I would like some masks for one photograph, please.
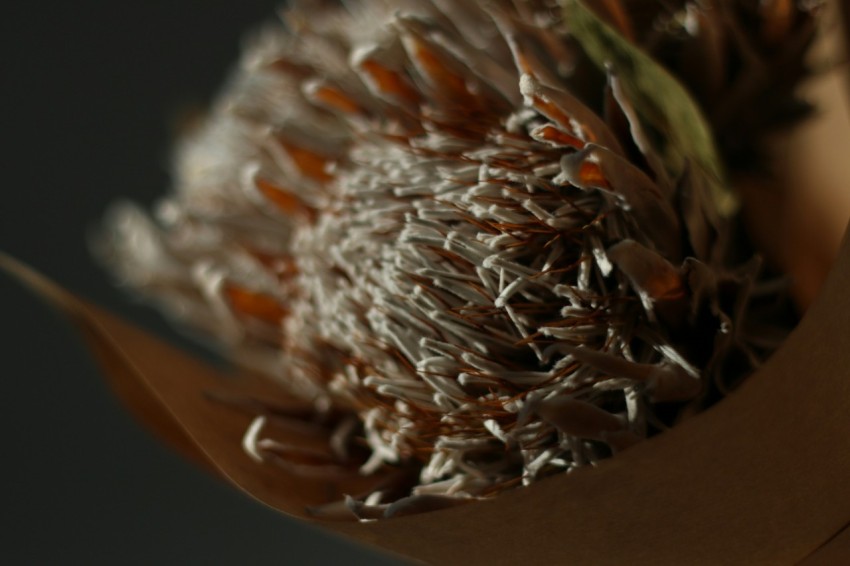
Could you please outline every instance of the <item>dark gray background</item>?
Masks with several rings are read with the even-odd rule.
[[[237,56],[240,38],[253,26],[273,16],[277,3],[271,0],[148,2],[136,0],[116,2],[75,0],[71,2],[30,2],[5,5],[0,20],[2,168],[0,172],[0,248],[30,263],[69,288],[175,340],[180,340],[153,312],[135,304],[111,286],[108,276],[91,261],[86,244],[87,231],[96,226],[108,203],[123,196],[148,204],[167,189],[171,125],[183,110],[206,104]],[[6,277],[0,274],[0,449],[3,527],[0,560],[7,563],[159,563],[390,564],[395,562],[275,513],[200,472],[162,446],[129,417],[103,384],[96,368],[65,321]]]

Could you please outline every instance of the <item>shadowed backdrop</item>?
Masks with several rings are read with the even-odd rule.
[[[3,58],[2,99],[3,181],[0,208],[0,249],[24,260],[72,290],[196,351],[197,347],[171,330],[159,315],[122,294],[91,258],[86,241],[111,202],[124,197],[149,205],[169,188],[169,147],[179,119],[205,107],[237,57],[244,32],[273,17],[279,2],[262,0],[222,3],[183,0],[179,2],[17,3],[6,8],[0,26]],[[3,543],[0,556],[11,563],[106,563],[391,564],[395,561],[270,511],[177,457],[139,426],[112,396],[68,323],[5,276],[0,275],[0,367],[2,394],[3,493],[2,498]]]

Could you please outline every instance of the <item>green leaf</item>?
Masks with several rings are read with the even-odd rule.
[[[698,106],[683,86],[668,72],[648,55],[632,44],[604,22],[580,0],[561,0],[563,11],[571,32],[593,62],[604,71],[611,69],[616,75],[644,127],[659,134],[653,141],[655,150],[662,159],[666,170],[675,179],[681,177],[688,162],[706,176],[715,202],[721,214],[728,217],[738,209],[738,200],[725,181],[723,168],[710,127]]]

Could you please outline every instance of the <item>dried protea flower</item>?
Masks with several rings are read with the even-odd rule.
[[[366,0],[356,2],[295,3],[283,13],[284,25],[272,24],[253,38],[236,72],[204,122],[181,142],[176,161],[176,192],[158,207],[156,223],[131,205],[115,208],[107,259],[130,285],[163,303],[167,312],[218,338],[239,362],[264,371],[336,427],[331,458],[310,456],[264,437],[262,411],[244,439],[249,455],[296,472],[316,473],[355,462],[365,475],[391,466],[416,472],[411,484],[378,490],[348,506],[363,518],[473,499],[606,458],[715,400],[776,347],[767,312],[778,300],[760,278],[758,261],[748,261],[723,168],[752,167],[765,128],[796,118],[806,108],[791,96],[811,34],[815,2],[599,2]],[[695,93],[699,111],[669,71]]]

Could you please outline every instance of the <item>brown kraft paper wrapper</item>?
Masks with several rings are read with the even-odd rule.
[[[778,151],[794,156],[788,184],[803,192],[814,185],[830,195],[803,215],[794,203],[794,192],[779,207],[747,220],[796,280],[800,302],[813,304],[782,348],[735,392],[713,408],[599,466],[548,479],[489,500],[437,511],[367,523],[322,521],[311,517],[307,509],[372,489],[385,478],[350,475],[311,480],[254,462],[242,449],[242,438],[254,415],[243,409],[255,401],[280,403],[280,389],[251,374],[225,375],[66,291],[15,260],[0,254],[0,265],[68,315],[81,332],[113,388],[137,416],[178,451],[270,507],[409,558],[439,564],[591,563],[596,564],[838,564],[850,558],[850,447],[850,241],[846,235],[839,251],[829,245],[848,208],[847,177],[819,166],[827,140],[846,154],[848,130],[827,132],[836,123],[835,114],[825,113],[792,138],[778,142]],[[812,87],[819,99],[840,97],[843,78],[832,72]],[[282,428],[274,434],[281,441],[308,448],[328,441]],[[812,232],[812,214],[834,214]],[[824,286],[817,288],[836,252],[838,256]],[[798,224],[784,222],[781,215],[796,211]],[[744,200],[769,196],[757,189]],[[843,158],[838,168],[850,169],[850,159]],[[806,255],[794,246],[818,251]],[[846,107],[840,110],[846,127]],[[296,400],[288,410],[298,411]]]
[[[835,552],[845,557],[850,537],[840,533],[850,519],[850,367],[850,244],[846,237],[836,264],[813,306],[780,350],[734,394],[708,411],[600,465],[509,492],[494,499],[428,513],[368,523],[317,522],[346,535],[416,559],[434,563],[647,563],[796,563],[810,556],[812,563]],[[309,519],[307,509],[374,486],[379,479],[356,476],[316,480],[288,475],[274,467],[256,464],[241,450],[241,441],[251,416],[209,398],[258,399],[280,398],[277,391],[253,375],[225,376],[102,310],[71,295],[15,261],[4,257],[1,264],[73,318],[113,386],[139,417],[186,454],[231,481],[256,499],[285,513]],[[292,431],[277,431],[282,440],[303,446],[310,441]]]

